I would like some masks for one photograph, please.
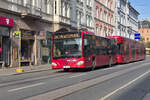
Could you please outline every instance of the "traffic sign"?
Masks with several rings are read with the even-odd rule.
[[[19,38],[19,34],[21,34],[21,31],[14,31],[14,36],[15,38]]]
[[[141,39],[141,37],[140,33],[135,33],[134,35],[134,39]]]

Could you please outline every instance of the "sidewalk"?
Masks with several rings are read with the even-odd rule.
[[[43,65],[28,66],[24,66],[20,68],[24,70],[25,71],[21,73],[17,73],[16,70],[18,67],[10,68],[8,68],[0,69],[0,76],[14,75],[17,74],[28,73],[42,71],[51,70],[51,68],[50,64],[45,64]]]

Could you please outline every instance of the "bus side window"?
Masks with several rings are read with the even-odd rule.
[[[87,57],[91,54],[91,46],[92,48],[90,37],[91,36],[87,35],[86,36],[84,40],[84,56]]]

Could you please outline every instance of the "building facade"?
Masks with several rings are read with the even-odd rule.
[[[115,35],[120,36],[121,36],[129,38],[134,39],[134,32],[135,34],[138,30],[138,18],[139,14],[132,6],[128,0],[116,0],[115,3],[116,3],[115,10]]]
[[[77,8],[75,12],[76,12],[76,17],[77,15],[76,19],[77,17],[77,28],[80,28],[78,29],[83,28],[84,28],[88,30],[89,31],[94,32],[94,11],[93,13],[94,7],[94,0],[77,0],[77,4],[76,8]]]
[[[18,66],[19,56],[21,57],[21,64],[23,65],[38,64],[47,63],[49,58],[49,46],[47,46],[47,45],[49,39],[48,38],[49,32],[53,32],[53,1],[47,0],[1,0],[0,3],[0,16],[7,19],[12,19],[13,21],[13,26],[9,27],[9,30],[5,29],[1,29],[1,30],[6,32],[9,31],[9,35],[2,39],[2,47],[2,53],[4,53],[2,57],[4,59],[1,59],[5,62],[5,66]],[[5,54],[5,48],[7,47],[3,47],[4,46],[9,46],[7,54]],[[19,43],[19,38],[15,35],[17,34],[21,34],[21,40]],[[3,37],[3,33],[1,32],[0,35],[2,37]],[[8,43],[5,44],[5,38]],[[19,47],[19,45],[21,45],[20,49]],[[3,27],[3,25],[0,25],[1,26]],[[6,56],[9,55],[8,57]]]
[[[94,20],[93,13],[93,7],[94,3],[93,0],[54,0],[54,31],[60,31],[64,30],[64,31],[66,30],[71,31],[79,29],[84,28],[88,30],[93,32],[94,30],[93,24]]]
[[[113,35],[114,31],[114,2],[115,4],[114,0],[93,0],[95,1],[94,10],[95,14],[94,12],[95,26],[95,33],[98,35],[106,37],[105,36]]]
[[[128,24],[127,29],[127,33],[129,38],[134,39],[134,34],[138,32],[138,20],[139,12],[138,12],[134,9],[130,3],[129,1],[128,6],[128,8],[129,10],[127,14],[127,26]]]
[[[150,21],[146,20],[142,21],[139,21],[139,26],[138,31],[141,35],[142,36],[142,40],[145,42],[150,42]]]

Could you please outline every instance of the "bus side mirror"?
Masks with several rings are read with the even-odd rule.
[[[108,54],[112,54],[112,50],[108,50]]]

